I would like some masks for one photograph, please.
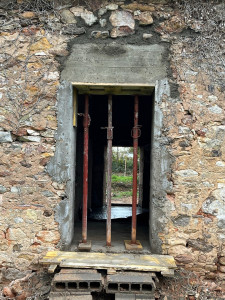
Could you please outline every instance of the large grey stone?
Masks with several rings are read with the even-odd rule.
[[[46,190],[41,193],[46,197],[52,197],[55,195],[50,191]]]
[[[196,250],[204,252],[209,252],[213,249],[213,245],[210,244],[206,241],[202,239],[198,239],[194,240],[195,239],[191,239],[189,240],[188,241],[188,246],[191,247]]]
[[[0,131],[0,143],[10,142],[14,141],[12,139],[11,133],[10,132]]]
[[[209,109],[211,113],[217,114],[221,114],[223,111],[224,110],[217,105],[214,105],[208,108]]]
[[[24,277],[28,274],[32,272],[30,271],[23,271],[13,268],[2,268],[2,272],[3,276],[4,279],[12,281],[16,279],[19,279]]]
[[[179,215],[179,216],[172,219],[172,220],[175,225],[183,227],[188,225],[190,221],[190,217],[186,215]]]
[[[225,188],[221,188],[214,190],[208,198],[203,202],[202,206],[202,210],[204,213],[216,216],[218,220],[218,227],[221,228],[223,226],[225,218]]]

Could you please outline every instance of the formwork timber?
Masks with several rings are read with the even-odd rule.
[[[173,257],[168,255],[147,255],[143,254],[121,253],[111,253],[77,252],[55,251],[50,251],[39,261],[44,265],[50,266],[49,271],[54,270],[53,265],[58,266],[61,268],[80,268],[97,269],[101,269],[130,270],[137,271],[156,272],[160,272],[164,276],[173,276],[176,265]]]

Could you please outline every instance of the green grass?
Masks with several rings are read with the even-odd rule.
[[[117,191],[113,193],[113,198],[121,198],[128,197],[132,196],[132,190],[130,191]]]
[[[118,175],[113,174],[112,177],[112,183],[130,183],[128,184],[132,183],[132,178],[133,178],[132,176],[128,176]]]

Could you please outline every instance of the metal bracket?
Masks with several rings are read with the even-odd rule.
[[[113,128],[115,127],[101,127],[101,129],[107,129],[107,139],[109,140],[113,140]]]
[[[89,114],[88,115],[88,127],[89,127],[91,122],[91,118]],[[84,118],[85,114],[83,113],[77,113],[78,116],[83,116]]]
[[[139,138],[141,135],[141,129],[139,129],[143,126],[141,125],[136,125],[138,126],[134,126],[131,131],[131,137],[134,138]]]

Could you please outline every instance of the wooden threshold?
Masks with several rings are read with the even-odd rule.
[[[154,272],[161,272],[162,275],[167,276],[173,276],[176,265],[173,257],[168,255],[148,255],[142,254],[120,253],[95,253],[93,252],[89,253],[83,252],[49,251],[39,262],[45,265],[56,265],[63,268],[81,268],[104,269],[127,270],[139,271]]]

